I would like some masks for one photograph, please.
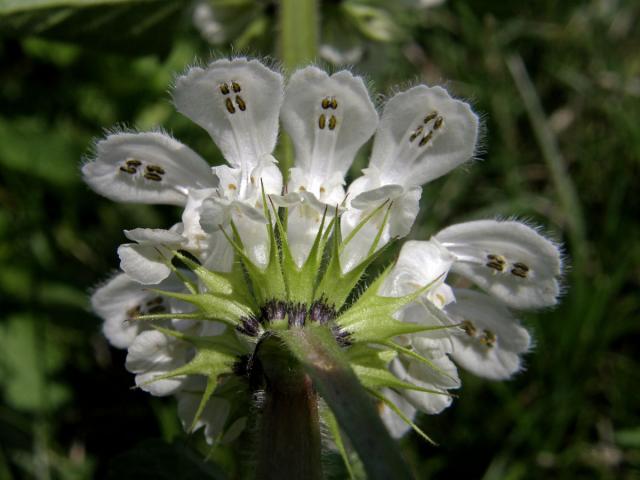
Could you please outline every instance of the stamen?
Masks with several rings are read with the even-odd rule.
[[[141,161],[133,158],[129,158],[131,159],[127,159],[126,162],[125,161],[127,167],[139,167],[142,163]]]
[[[329,97],[324,97],[321,103],[322,108],[326,110],[327,109],[329,109],[331,105],[331,101]]]
[[[413,142],[418,136],[422,134],[424,128],[421,124],[413,133],[410,137],[408,141]]]
[[[245,111],[246,109],[246,103],[238,94],[236,97],[236,102],[238,106],[238,107],[241,111]]]
[[[227,84],[225,83],[223,84],[221,84],[219,88],[220,88],[220,92],[224,95],[228,95],[230,92],[230,90]]]
[[[477,334],[477,330],[475,326],[472,322],[468,320],[464,320],[462,323],[461,327],[465,332],[468,336],[473,337]]]
[[[236,190],[237,188],[237,186],[233,183],[231,183],[227,185],[227,188],[230,190]]]
[[[126,311],[127,319],[132,320],[136,318],[142,314],[141,309],[139,305],[135,305],[137,306],[133,307]]]
[[[336,126],[337,122],[337,120],[335,116],[333,114],[330,118],[329,123],[329,130],[334,130]]]
[[[432,139],[433,135],[433,130],[429,132],[428,133],[428,134],[422,137],[422,138],[418,145],[421,147],[425,145]]]
[[[439,116],[435,121],[433,126],[433,130],[435,131],[439,130],[442,126],[444,122],[444,118],[441,116]]]
[[[321,114],[318,120],[318,125],[320,129],[324,129],[325,128],[326,120],[325,115],[323,114]]]
[[[513,267],[510,273],[521,278],[527,278],[530,269],[526,264],[519,262],[513,263]]]
[[[137,170],[135,167],[131,166],[132,167],[124,166],[120,166],[119,169],[121,171],[130,174],[134,174],[138,171]]]
[[[161,177],[159,174],[150,172],[146,172],[144,175],[144,177],[145,179],[154,181],[159,182],[163,179]]]
[[[161,167],[156,165],[147,165],[146,167],[146,171],[149,173],[155,173],[160,175],[164,175],[165,174],[165,170]]]
[[[336,110],[338,106],[337,98],[333,97],[332,96],[330,105],[333,110]]]
[[[496,334],[489,330],[484,329],[482,337],[481,336],[479,340],[481,344],[485,345],[486,347],[491,348],[495,345],[495,344],[497,340]]]
[[[486,266],[495,270],[499,272],[503,272],[505,268],[506,264],[506,260],[503,256],[494,254],[488,254],[486,259],[490,260],[486,263]]]
[[[434,111],[430,113],[424,118],[423,123],[426,124],[437,117],[438,116],[438,112],[436,111]]]
[[[236,112],[236,110],[231,99],[232,98],[227,97],[225,101],[226,108],[228,112],[232,114]]]
[[[234,81],[232,83],[232,88],[235,93],[239,93],[241,91],[241,87],[240,84]]]

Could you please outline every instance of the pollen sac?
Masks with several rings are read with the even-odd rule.
[[[146,172],[149,173],[154,173],[160,175],[164,175],[165,171],[162,167],[154,165],[147,165],[146,168]]]
[[[259,319],[260,323],[266,326],[271,322],[275,321],[284,320],[287,314],[288,307],[286,302],[278,300],[271,300],[261,307]]]
[[[476,335],[477,331],[475,326],[472,322],[468,320],[464,320],[462,323],[461,327],[465,332],[468,336],[473,337]]]
[[[321,114],[319,117],[318,122],[318,126],[321,130],[325,128],[326,122],[326,118],[324,114]]]
[[[513,264],[513,268],[511,270],[511,274],[518,277],[523,278],[527,278],[530,269],[529,268],[526,264],[519,262],[517,262]]]
[[[136,168],[142,165],[142,162],[139,160],[132,158],[128,159],[127,159],[125,163],[127,167],[132,167]]]
[[[338,123],[338,119],[335,115],[327,113],[328,114],[321,113],[318,118],[318,128],[323,131],[327,126],[330,131],[334,131]],[[335,96],[325,96],[321,101],[320,105],[323,110],[336,110],[338,107],[338,102]]]
[[[487,254],[487,260],[486,266],[495,270],[498,272],[504,272],[506,265],[506,260],[503,256],[494,254]]]
[[[310,321],[317,322],[322,325],[326,325],[335,318],[336,312],[334,306],[328,305],[324,299],[320,299],[313,302],[310,308],[309,317]]]
[[[300,328],[304,326],[306,321],[307,313],[307,306],[302,303],[293,303],[288,305],[287,312],[288,322],[289,328],[297,327]]]
[[[421,139],[417,142],[418,147],[423,147],[430,143],[434,137],[436,132],[442,129],[444,123],[444,119],[436,110],[427,114],[422,120],[422,124],[418,125],[411,135],[409,137],[409,143],[412,143],[419,138]]]
[[[332,114],[329,120],[329,130],[333,130],[335,129],[337,124],[337,120],[335,116],[333,115]]]
[[[124,166],[120,166],[119,169],[119,171],[129,174],[133,174],[137,173],[137,169],[134,167]]]
[[[236,111],[235,106],[234,108],[233,102],[231,98],[227,97],[225,101],[225,105],[227,110],[230,114],[234,114]]]
[[[231,114],[235,114],[237,112],[236,107],[242,112],[246,111],[247,107],[247,103],[241,96],[237,94],[243,90],[241,86],[237,81],[233,81],[229,83],[224,83],[220,85],[219,89],[221,94],[225,97],[224,101],[226,110]],[[232,92],[236,94],[234,99]]]
[[[479,339],[480,343],[488,348],[492,348],[495,344],[497,340],[496,334],[489,330],[484,329],[482,335]]]
[[[252,337],[257,337],[260,332],[260,323],[256,317],[252,316],[243,317],[238,325],[235,327],[237,331],[245,335]]]

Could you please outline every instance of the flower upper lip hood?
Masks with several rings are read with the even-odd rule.
[[[184,422],[219,433],[229,410],[228,398],[212,396],[214,382],[200,385],[194,390],[184,390],[193,375],[206,375],[209,381],[247,369],[240,359],[252,355],[260,335],[272,328],[302,328],[307,320],[333,329],[338,344],[344,348],[358,377],[385,405],[381,415],[394,434],[405,431],[397,422],[409,422],[416,409],[436,414],[451,403],[450,390],[460,387],[456,364],[482,377],[506,379],[520,369],[520,356],[528,350],[532,340],[513,312],[556,305],[563,266],[558,246],[527,225],[516,221],[481,220],[454,225],[437,232],[431,239],[405,242],[394,265],[349,305],[348,298],[377,252],[393,239],[408,235],[418,214],[422,186],[474,157],[480,121],[466,102],[452,98],[443,88],[419,85],[391,96],[379,116],[363,80],[345,69],[331,75],[311,65],[292,74],[286,86],[282,75],[254,59],[220,59],[205,67],[193,67],[177,79],[172,95],[177,110],[206,130],[223,153],[227,165],[211,167],[193,151],[164,132],[114,132],[96,144],[94,155],[81,169],[86,182],[97,192],[116,201],[172,204],[184,207],[181,222],[168,229],[138,229],[124,232],[132,242],[118,248],[123,272],[94,293],[93,308],[105,321],[104,333],[114,346],[129,349],[128,368],[136,375],[137,383],[155,395],[180,394]],[[295,145],[295,161],[285,186],[274,155],[280,121]],[[371,159],[361,176],[347,186],[345,178],[358,151],[374,135]],[[162,290],[174,302],[160,305],[143,285],[177,285],[184,279],[184,290]],[[199,280],[185,278],[170,261],[177,254]],[[152,330],[133,323],[137,317],[165,321]],[[472,289],[453,288],[451,274],[464,277]],[[249,289],[244,276],[233,277],[240,263],[255,281]],[[320,269],[324,249],[331,250],[327,270]],[[196,413],[192,407],[194,391],[204,399]],[[310,298],[293,298],[291,291],[313,291]],[[219,297],[206,293],[221,287]],[[276,208],[287,209],[281,219]]]

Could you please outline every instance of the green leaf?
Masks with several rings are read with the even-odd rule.
[[[380,479],[410,479],[411,475],[398,451],[397,446],[382,422],[370,397],[362,387],[328,328],[309,326],[303,329],[293,329],[277,333],[312,379],[318,391],[334,414],[356,450],[365,467],[368,477],[373,480]]]

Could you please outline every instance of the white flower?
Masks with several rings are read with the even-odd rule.
[[[547,307],[557,303],[562,265],[558,246],[520,222],[487,220],[464,223],[445,228],[427,241],[406,241],[395,264],[358,295],[350,295],[377,252],[392,239],[408,235],[417,216],[423,186],[474,157],[479,120],[466,103],[452,98],[443,88],[420,85],[392,96],[379,118],[362,79],[345,70],[330,75],[312,66],[293,73],[285,90],[281,75],[254,59],[217,60],[205,68],[195,67],[177,79],[173,94],[176,109],[208,131],[229,164],[211,168],[199,156],[164,133],[114,133],[96,144],[96,157],[82,167],[85,180],[98,192],[117,201],[175,204],[184,207],[181,222],[168,229],[137,229],[124,232],[132,242],[118,248],[123,272],[93,294],[92,306],[105,319],[104,332],[115,347],[128,348],[127,368],[136,375],[135,384],[155,395],[178,395],[180,416],[186,428],[203,428],[210,443],[236,437],[247,418],[235,411],[233,395],[250,389],[223,388],[229,380],[245,382],[259,339],[281,329],[301,328],[312,322],[329,327],[337,343],[344,349],[363,385],[384,402],[381,415],[395,437],[406,431],[397,421],[410,422],[417,411],[435,414],[452,404],[451,390],[461,387],[456,365],[485,378],[505,380],[521,369],[521,355],[530,348],[531,338],[510,310]],[[274,153],[280,118],[295,147],[295,162],[284,190]],[[375,132],[371,159],[362,176],[346,187],[345,179],[357,153]],[[165,315],[154,313],[156,298],[140,284],[158,285],[171,300],[164,306]],[[193,272],[177,271],[171,260],[176,253]],[[459,276],[481,289],[452,288]],[[152,330],[133,320],[140,316],[159,321]],[[287,210],[283,227],[276,206]],[[182,257],[180,251],[188,251],[199,263]],[[174,286],[177,278],[185,279],[184,285]],[[323,253],[331,259],[322,267]],[[322,249],[311,256],[311,247]]]
[[[187,312],[193,309],[188,304],[164,297],[145,288],[125,274],[120,273],[114,276],[94,292],[91,298],[92,309],[103,319],[103,332],[108,341],[116,348],[128,348],[139,333],[150,328],[148,323],[136,321],[142,315],[151,314]],[[165,290],[178,290],[184,287],[175,277],[169,277],[157,286]]]

